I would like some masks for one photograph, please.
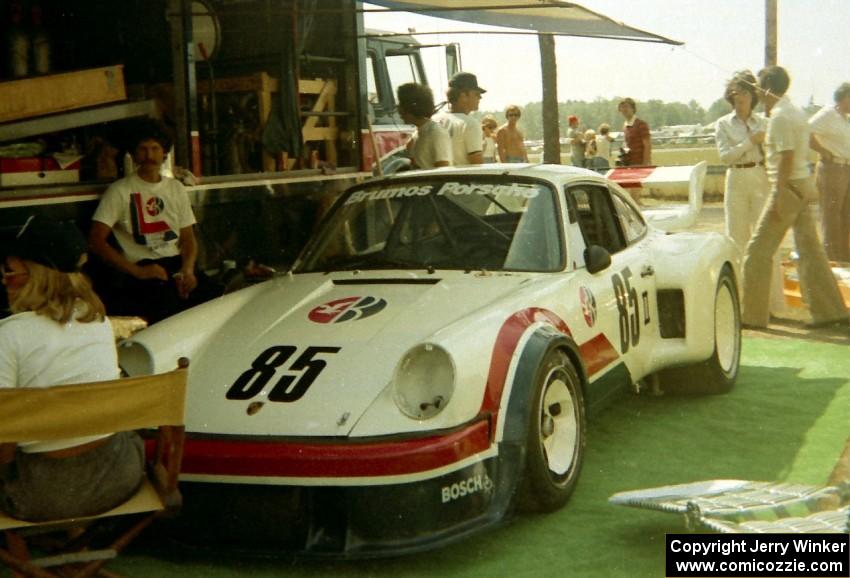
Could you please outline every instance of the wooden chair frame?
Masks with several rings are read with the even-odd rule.
[[[34,439],[45,440],[142,429],[156,428],[154,450],[147,455],[147,475],[137,493],[126,502],[104,513],[90,517],[34,523],[15,519],[0,513],[0,529],[5,535],[5,546],[0,548],[0,561],[12,570],[14,577],[55,578],[102,576],[119,576],[102,568],[158,517],[176,514],[182,504],[178,480],[183,455],[185,406],[188,360],[181,358],[176,370],[158,375],[46,388],[0,388],[0,453],[13,451],[17,442]],[[91,549],[91,541],[98,535],[102,519],[114,519],[119,516],[133,517],[132,523],[121,531],[105,548]],[[29,542],[49,552],[48,556],[33,559]],[[49,533],[66,533],[67,539],[50,538]],[[60,408],[62,419],[56,420]]]

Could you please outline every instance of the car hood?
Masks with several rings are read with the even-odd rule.
[[[187,403],[187,430],[191,432],[268,436],[347,436],[362,414],[390,383],[398,362],[405,351],[424,341],[439,340],[441,331],[451,326],[462,330],[464,317],[475,313],[517,289],[529,275],[451,272],[416,275],[406,272],[383,272],[297,275],[280,278],[250,290],[251,296],[235,306],[226,299],[217,307],[212,303],[152,327],[134,338],[156,356],[156,342],[189,331],[197,332],[205,321],[227,314],[228,320],[215,326],[193,350],[182,353],[191,357],[190,382]]]

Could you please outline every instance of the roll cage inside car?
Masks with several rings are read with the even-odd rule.
[[[563,270],[566,255],[559,195],[549,180],[512,175],[491,175],[447,174],[367,183],[353,188],[339,199],[296,263],[295,273],[358,269],[410,269],[433,268],[469,270],[473,269],[550,272]],[[441,194],[452,185],[474,189],[474,193]],[[521,196],[523,191],[534,194],[527,197]],[[406,192],[402,195],[392,195],[401,190]],[[506,188],[515,194],[504,194]]]

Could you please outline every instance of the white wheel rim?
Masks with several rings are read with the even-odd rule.
[[[738,357],[740,334],[734,299],[728,284],[724,283],[719,289],[716,297],[715,310],[715,341],[718,361],[722,370],[728,374],[733,371]]]
[[[561,370],[555,368],[547,378],[546,389],[542,396],[542,400],[540,416],[541,422],[540,437],[547,463],[550,471],[559,476],[568,472],[574,461],[579,433],[575,402]]]

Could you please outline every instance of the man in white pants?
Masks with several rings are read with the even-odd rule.
[[[791,80],[783,67],[772,66],[759,71],[760,94],[769,118],[765,141],[768,175],[771,185],[771,192],[746,251],[743,264],[743,283],[744,289],[742,319],[744,326],[759,328],[767,326],[769,319],[769,307],[768,298],[772,260],[788,228],[793,227],[799,257],[799,270],[802,296],[812,315],[812,327],[829,327],[845,330],[849,327],[847,312],[816,230],[809,203],[817,198],[817,192],[808,165],[809,131],[806,117],[785,95]]]

